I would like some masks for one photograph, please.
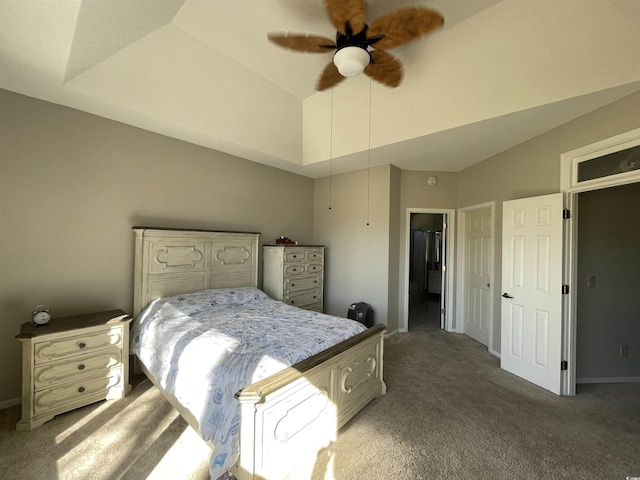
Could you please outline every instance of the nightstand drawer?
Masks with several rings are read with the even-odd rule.
[[[94,374],[108,370],[122,363],[122,351],[118,347],[105,352],[87,356],[79,356],[71,360],[64,360],[47,364],[43,364],[35,368],[34,375],[34,385],[36,390],[54,385],[54,384],[72,381],[82,377],[92,376]]]
[[[318,275],[313,277],[309,277],[290,279],[285,280],[284,286],[284,290],[285,294],[288,293],[298,292],[306,290],[315,289],[317,293],[321,284],[321,279]]]
[[[35,343],[34,356],[34,362],[36,365],[47,362],[68,358],[74,356],[111,348],[122,345],[122,327],[114,327],[104,331],[54,340]]]
[[[34,402],[34,413],[39,414],[48,411],[65,411],[69,409],[84,405],[97,400],[107,398],[111,389],[122,387],[123,383],[123,375],[122,368],[106,370],[100,375],[92,376],[58,386],[41,390],[35,393]]]

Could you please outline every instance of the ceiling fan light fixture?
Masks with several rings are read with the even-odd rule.
[[[353,77],[361,74],[370,62],[370,56],[367,50],[363,48],[355,46],[348,46],[340,49],[336,52],[333,58],[333,61],[340,74],[345,77]]]

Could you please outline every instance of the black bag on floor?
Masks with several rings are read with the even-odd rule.
[[[373,314],[374,312],[370,304],[363,302],[358,302],[352,304],[349,308],[347,318],[357,321],[364,324],[368,328],[373,326]]]

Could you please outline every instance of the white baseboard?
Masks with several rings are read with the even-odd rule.
[[[602,383],[640,383],[640,377],[576,377],[576,384]]]
[[[490,353],[499,359],[501,358],[501,353],[491,348],[488,348],[489,353]]]
[[[393,331],[389,333],[389,332],[385,334],[385,338],[388,338],[396,334],[397,332],[398,334],[398,330],[395,330]]]
[[[3,401],[0,401],[0,410],[8,408],[13,406],[18,405],[21,403],[21,399],[22,398],[18,397],[16,398]]]

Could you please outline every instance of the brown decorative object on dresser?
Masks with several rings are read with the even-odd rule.
[[[132,389],[129,383],[129,323],[132,318],[122,310],[112,310],[62,318],[53,319],[46,325],[34,325],[30,322],[22,324],[20,334],[15,337],[22,342],[22,417],[16,426],[17,430],[31,430],[50,420],[56,415],[100,400],[122,398]]]
[[[263,250],[263,291],[276,300],[304,309],[323,312],[323,292],[324,246],[304,245],[264,245]]]

